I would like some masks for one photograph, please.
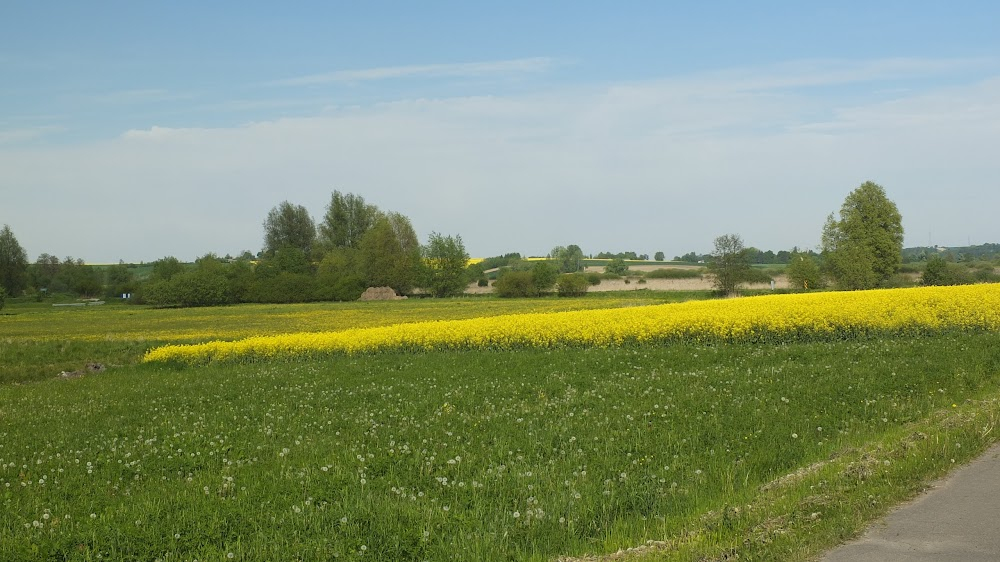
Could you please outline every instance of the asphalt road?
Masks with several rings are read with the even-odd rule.
[[[820,558],[820,562],[995,562],[1000,561],[1000,443],[977,459],[941,480],[934,482],[929,490],[914,500],[898,508],[882,520],[871,527],[861,538],[836,548]]]

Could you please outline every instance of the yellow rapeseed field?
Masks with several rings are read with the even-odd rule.
[[[914,334],[953,329],[1000,330],[1000,284],[983,284],[979,285],[779,295],[626,308],[508,315],[474,319],[411,323],[330,332],[296,333],[190,345],[169,345],[148,351],[143,361],[175,361],[194,364],[215,361],[237,362],[402,350],[492,349],[545,348],[567,346],[608,346],[677,341],[704,342],[751,342],[846,338],[869,334]]]

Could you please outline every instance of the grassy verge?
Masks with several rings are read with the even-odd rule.
[[[802,559],[839,540],[955,462],[962,462],[991,442],[1000,390],[1000,348],[996,334],[949,335],[773,345],[673,345],[658,347],[409,354],[398,353],[287,364],[221,365],[182,369],[153,365],[127,366],[82,379],[0,388],[0,559],[278,559],[327,560],[335,557],[383,560],[528,560],[596,556],[655,541],[644,554],[652,559]]]

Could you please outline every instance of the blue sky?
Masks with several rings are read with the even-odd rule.
[[[825,4],[796,2],[509,2],[490,5],[469,2],[257,3],[18,2],[4,5],[0,34],[0,223],[9,224],[32,258],[43,252],[95,262],[150,261],[171,254],[182,259],[260,249],[266,211],[284,200],[307,206],[318,220],[333,189],[360,194],[373,204],[408,215],[422,238],[432,231],[462,235],[471,254],[483,256],[512,251],[538,255],[557,245],[578,244],[586,251],[708,252],[714,237],[732,231],[765,250],[816,246],[824,218],[866,179],[882,184],[903,213],[907,245],[999,242],[993,209],[1000,208],[995,142],[1000,134],[1000,54],[995,26],[1000,9],[992,2],[846,2]]]

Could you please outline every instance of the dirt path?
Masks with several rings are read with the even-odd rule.
[[[872,526],[861,538],[836,548],[825,555],[819,562],[903,562],[1000,561],[1000,449],[1000,445],[995,445],[976,460],[931,485],[931,489],[920,497],[898,508],[881,521]]]

